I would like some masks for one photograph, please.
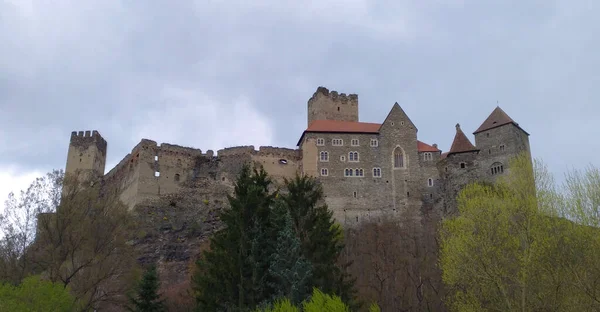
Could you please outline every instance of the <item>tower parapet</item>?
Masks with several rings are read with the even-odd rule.
[[[351,94],[339,93],[335,91],[330,91],[324,87],[318,87],[313,95],[308,102],[308,127],[314,120],[334,120],[359,122],[358,109],[358,94]]]
[[[66,174],[85,174],[89,179],[90,175],[98,177],[104,175],[107,149],[107,143],[97,130],[92,131],[88,130],[86,131],[72,131],[70,140],[65,171]]]

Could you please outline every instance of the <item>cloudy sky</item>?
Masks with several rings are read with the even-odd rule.
[[[319,0],[311,1],[257,0],[139,1],[97,0],[0,0],[0,198],[6,198],[7,192],[26,187],[37,175],[64,166],[71,131],[97,129],[108,142],[107,172],[143,138],[200,148],[204,150],[236,145],[270,145],[293,147],[306,125],[306,102],[318,86],[359,95],[361,121],[382,122],[396,100],[418,126],[419,139],[448,151],[454,134],[454,124],[460,123],[465,132],[472,133],[498,104],[529,133],[534,157],[542,158],[558,176],[571,166],[599,165],[600,78],[599,1],[517,1],[443,0],[415,1]]]

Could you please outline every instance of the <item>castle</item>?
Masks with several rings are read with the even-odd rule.
[[[359,122],[357,94],[347,95],[319,87],[308,101],[308,124],[297,143],[297,149],[245,146],[226,148],[215,152],[163,143],[142,139],[117,166],[104,175],[108,144],[97,131],[73,132],[70,140],[65,173],[85,173],[101,177],[102,182],[116,190],[124,203],[131,209],[141,204],[148,204],[164,196],[181,192],[192,181],[202,181],[230,189],[243,163],[250,161],[262,165],[277,183],[298,173],[316,176],[323,187],[326,201],[338,222],[348,226],[364,221],[389,217],[409,221],[418,221],[424,211],[435,211],[442,215],[456,212],[455,196],[463,186],[472,181],[492,181],[509,171],[508,159],[522,152],[530,152],[529,135],[498,106],[474,133],[475,145],[471,143],[457,123],[453,142],[449,151],[443,153],[435,144],[430,145],[418,140],[416,126],[396,102],[382,124]]]

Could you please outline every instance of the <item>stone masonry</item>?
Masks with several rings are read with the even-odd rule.
[[[323,185],[327,203],[338,221],[346,226],[352,226],[363,221],[376,221],[382,218],[394,218],[407,222],[419,222],[424,207],[432,208],[445,216],[456,212],[455,196],[463,186],[472,181],[493,181],[497,177],[508,172],[508,159],[520,153],[530,151],[528,134],[498,106],[474,133],[476,145],[472,144],[457,123],[455,139],[450,150],[444,153],[434,144],[430,145],[418,140],[416,126],[396,102],[382,124],[359,122],[358,109],[358,96],[354,94],[347,95],[319,87],[307,103],[308,127],[300,136],[296,149],[272,147],[261,147],[257,150],[252,146],[229,147],[215,152],[157,142],[144,139],[114,168],[104,174],[107,144],[97,131],[73,132],[70,140],[65,173],[81,172],[101,177],[102,183],[118,193],[124,203],[132,210],[137,206],[149,206],[153,203],[189,190],[189,182],[210,181],[210,186],[230,191],[243,162],[251,162],[262,165],[278,184],[298,173],[316,176]]]

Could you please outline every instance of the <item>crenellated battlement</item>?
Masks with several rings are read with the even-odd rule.
[[[315,100],[320,94],[342,104],[358,104],[358,94],[351,94],[339,93],[335,90],[330,91],[325,87],[319,86],[309,101],[311,100]]]
[[[95,145],[100,153],[106,157],[107,146],[107,142],[100,134],[97,130],[87,130],[85,131],[72,131],[70,141],[70,145],[74,147],[81,148],[87,148],[91,146],[91,145]]]
[[[358,110],[358,94],[351,94],[339,93],[336,91],[330,91],[326,88],[321,86],[317,88],[317,89],[313,95],[308,101],[308,127],[314,120],[333,120],[357,122],[359,121]]]

